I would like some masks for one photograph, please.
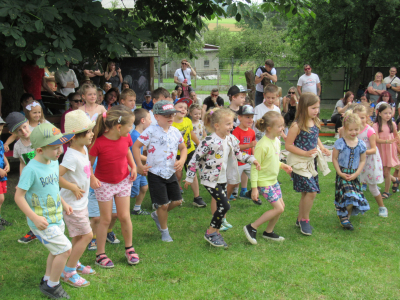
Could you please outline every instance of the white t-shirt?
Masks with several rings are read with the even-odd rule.
[[[260,132],[255,126],[256,121],[260,119],[264,116],[264,114],[270,111],[275,111],[279,113],[281,113],[280,108],[274,105],[274,107],[273,109],[269,109],[263,102],[255,107],[255,113],[254,117],[253,128],[256,134],[256,140],[258,141],[264,136],[265,132]]]
[[[261,82],[256,85],[256,91],[263,93],[264,90],[263,89],[264,87],[261,83]],[[256,76],[260,77],[263,72],[262,71],[259,67],[256,72]],[[275,74],[277,73],[275,68],[272,68],[270,72],[272,76],[273,75],[277,75]],[[272,81],[271,82],[272,84]]]
[[[385,78],[384,78],[383,82],[386,84],[390,84],[396,87],[399,87],[400,85],[400,77],[399,79],[396,75],[394,78],[392,78],[389,76]],[[396,93],[396,98],[398,94],[399,93]]]
[[[158,123],[154,116],[154,114],[152,110],[150,111],[149,111],[151,119],[151,125],[157,125]]]
[[[308,76],[305,74],[302,75],[299,79],[297,85],[302,87],[302,93],[306,92],[310,92],[316,94],[314,95],[318,95],[317,86],[318,83],[320,83],[320,80],[317,74],[313,73],[312,72],[310,76]]]
[[[181,69],[177,69],[174,75],[175,78],[175,76],[177,77],[179,82],[183,83],[183,82],[186,76],[187,82],[187,84],[191,85],[191,70],[192,69],[188,68],[185,70]],[[185,77],[183,75],[182,70],[183,70]]]
[[[88,151],[86,147],[84,147],[86,154],[83,154],[76,150],[69,147],[63,158],[61,165],[62,166],[68,169],[68,170],[63,176],[64,179],[71,183],[75,184],[83,190],[85,191],[82,198],[78,200],[71,190],[62,188],[60,192],[61,197],[75,210],[82,210],[88,207],[88,197],[90,184],[91,166],[88,155]]]
[[[224,138],[222,143],[223,149],[223,162],[220,173],[217,183],[226,183],[227,181],[227,174],[226,174],[229,156],[229,151],[226,138]]]

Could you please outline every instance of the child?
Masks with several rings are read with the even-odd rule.
[[[256,140],[259,141],[262,137],[264,134],[263,132],[259,132],[257,128],[255,128],[255,124],[259,118],[260,120],[264,114],[269,111],[275,111],[279,113],[280,113],[280,111],[279,107],[275,106],[274,103],[275,103],[277,98],[278,88],[276,85],[271,84],[267,84],[264,88],[264,102],[256,106],[255,109],[254,121],[253,128],[256,134]]]
[[[179,99],[178,96],[178,91],[174,90],[171,92],[171,97],[173,100],[174,101],[178,100]]]
[[[31,159],[27,165],[23,170],[19,180],[15,195],[15,201],[19,207],[27,217],[28,224],[32,231],[38,239],[50,252],[47,259],[46,272],[40,283],[40,289],[43,294],[52,298],[69,298],[69,296],[63,289],[59,281],[66,262],[71,252],[71,243],[64,233],[65,226],[63,220],[62,209],[69,215],[73,213],[73,209],[60,197],[59,188],[59,166],[57,160],[61,153],[61,145],[69,141],[75,134],[71,134],[63,135],[59,129],[48,123],[42,123],[35,128],[30,136],[32,148],[36,150],[36,154],[35,158]]]
[[[127,107],[119,105],[113,107],[108,111],[98,116],[94,132],[95,136],[94,141],[89,153],[89,159],[93,166],[97,156],[98,158],[95,174],[91,176],[91,186],[95,190],[95,194],[99,204],[100,212],[100,220],[97,230],[97,251],[95,264],[103,268],[113,268],[114,264],[105,253],[105,245],[108,231],[112,216],[112,200],[114,198],[117,209],[117,214],[121,224],[121,228],[125,243],[125,254],[128,264],[139,264],[139,258],[132,245],[132,224],[129,213],[130,201],[130,194],[132,183],[136,177],[136,166],[133,160],[132,154],[128,148],[132,146],[132,141],[129,134],[132,128],[134,120],[134,116],[131,111]],[[128,164],[131,168],[131,175],[129,175]]]
[[[336,171],[335,201],[334,202],[336,209],[337,215],[343,228],[349,230],[355,230],[350,221],[350,216],[370,210],[369,205],[362,192],[358,177],[361,173],[364,167],[366,159],[366,146],[364,141],[358,139],[358,135],[362,126],[360,118],[355,114],[349,114],[343,120],[343,132],[344,136],[335,142],[332,157],[332,161]]]
[[[4,196],[7,192],[7,174],[10,170],[10,167],[7,159],[5,155],[5,151],[4,148],[3,143],[0,139],[0,231],[6,229],[2,226],[9,226],[12,224],[1,217],[1,206],[4,202]],[[0,135],[6,122],[0,117]]]
[[[91,168],[87,148],[91,143],[93,136],[92,128],[95,126],[95,122],[90,120],[84,112],[80,110],[76,110],[66,114],[65,127],[66,132],[75,134],[69,144],[69,148],[66,152],[59,168],[59,184],[61,188],[60,194],[64,201],[72,207],[73,213],[69,215],[64,214],[64,220],[68,228],[69,234],[72,239],[72,249],[70,257],[60,277],[68,284],[75,287],[87,287],[90,283],[76,273],[92,275],[96,273],[91,267],[82,265],[79,261],[87,245],[91,240],[93,236],[88,213],[88,197],[90,182]]]
[[[385,181],[385,192],[381,194],[383,199],[387,199],[391,194],[389,194],[390,182],[393,181],[393,189],[398,188],[400,182],[398,178],[393,177],[390,172],[392,167],[394,167],[400,164],[399,160],[397,157],[397,147],[396,143],[398,142],[397,126],[392,120],[392,108],[388,103],[383,103],[377,111],[377,115],[376,120],[372,128],[378,133],[376,142],[381,156],[382,162]]]
[[[240,151],[238,140],[230,134],[233,126],[233,120],[235,115],[229,108],[215,108],[206,112],[204,122],[208,131],[214,133],[205,138],[197,148],[193,157],[190,161],[186,179],[185,188],[192,183],[196,174],[196,170],[199,169],[201,173],[201,182],[213,198],[216,199],[217,208],[214,213],[209,227],[204,236],[205,240],[215,247],[228,247],[223,238],[219,233],[224,217],[230,208],[227,196],[226,184],[228,175],[227,172],[227,165],[236,164],[236,159],[246,163],[254,163],[259,170],[260,166],[254,157]]]
[[[187,170],[187,166],[193,155],[195,150],[195,144],[198,145],[199,141],[193,131],[193,127],[192,123],[190,119],[186,117],[188,107],[190,107],[192,103],[192,100],[187,98],[181,98],[175,103],[174,107],[177,111],[172,126],[178,129],[184,139],[187,149],[187,157],[184,166],[186,172]],[[191,186],[194,195],[194,199],[192,204],[197,207],[202,208],[206,207],[207,205],[202,198],[199,193],[199,186],[198,182],[197,175]],[[179,186],[181,181],[182,175],[182,171],[177,171],[176,174],[178,180]],[[180,151],[178,151],[177,160],[181,159],[180,158]]]
[[[318,117],[320,102],[319,97],[312,93],[306,92],[301,95],[297,108],[296,117],[289,130],[285,145],[286,150],[290,152],[287,161],[288,165],[292,166],[289,162],[290,155],[297,160],[305,160],[310,157],[314,157],[318,152],[317,147],[318,145],[323,154],[330,155],[330,151],[324,147],[319,138],[320,121]],[[300,173],[293,168],[292,176],[293,180],[293,186],[294,190],[301,193],[301,197],[299,207],[299,213],[296,222],[296,226],[300,228],[302,234],[307,235],[312,235],[312,228],[310,224],[310,212],[317,193],[320,193],[318,173],[316,175],[309,172],[298,174],[296,172]],[[317,171],[317,158],[314,159],[315,170]],[[324,159],[320,160],[321,164],[326,163]]]
[[[201,141],[206,135],[205,127],[203,122],[204,121],[200,120],[201,116],[201,107],[197,104],[192,104],[189,108],[189,115],[190,115],[193,127],[193,131],[199,141]],[[197,145],[198,144],[194,145],[197,146]]]
[[[104,101],[104,97],[103,90],[101,88],[97,88],[97,95],[96,104],[100,104]]]
[[[120,96],[120,104],[124,105],[130,109],[131,109],[132,113],[135,110],[136,106],[136,94],[133,90],[128,88],[123,90]]]
[[[154,106],[158,101],[167,100],[167,97],[168,99],[170,95],[168,91],[164,88],[160,87],[161,88],[158,88],[152,92],[152,97],[153,107],[154,109]],[[157,123],[157,121],[155,117],[154,116],[153,109],[151,109],[150,112],[151,119],[152,121],[152,125],[158,124]]]
[[[254,130],[251,128],[253,124],[254,110],[253,106],[245,105],[239,109],[238,116],[239,121],[240,125],[234,129],[232,133],[240,142],[240,150],[247,153],[249,155],[253,155],[254,151],[254,148],[257,144]],[[247,198],[246,195],[248,178],[250,178],[250,174],[251,166],[238,161],[239,178],[241,178],[241,191],[239,196],[243,198]],[[232,194],[237,195],[238,190],[238,186],[236,186]]]
[[[157,123],[150,126],[139,136],[132,148],[133,153],[137,166],[139,175],[148,176],[148,182],[151,199],[153,203],[157,205],[157,210],[150,214],[155,222],[158,229],[161,233],[161,239],[165,242],[173,242],[167,226],[168,212],[182,203],[182,198],[178,181],[176,175],[176,171],[181,171],[186,160],[187,154],[187,150],[182,136],[178,129],[172,126],[174,114],[178,112],[170,102],[165,99],[154,104],[154,113]],[[147,162],[144,167],[141,160],[140,148],[144,146],[147,148]],[[180,159],[176,160],[177,150],[180,150]]]
[[[379,216],[384,217],[388,217],[388,212],[386,208],[383,203],[382,197],[379,190],[377,184],[383,183],[383,174],[382,163],[379,151],[376,146],[376,139],[377,137],[373,128],[367,124],[368,118],[366,108],[362,105],[358,105],[354,108],[353,112],[359,116],[361,123],[361,130],[358,135],[358,139],[364,141],[367,148],[366,153],[366,161],[363,169],[360,175],[360,180],[363,185],[368,183],[370,192],[374,196],[377,203],[379,207]]]
[[[82,99],[84,102],[83,106],[79,107],[79,111],[80,110],[84,111],[91,121],[93,121],[97,120],[98,116],[103,114],[106,110],[103,105],[101,105],[97,104],[97,88],[94,84],[90,83],[86,84],[84,84],[80,87],[79,92],[81,95]]]
[[[261,170],[259,171],[252,165],[251,170],[252,199],[257,201],[259,192],[261,192],[263,196],[274,208],[266,212],[258,219],[254,222],[243,227],[243,229],[248,240],[251,244],[257,244],[256,235],[258,227],[269,221],[267,228],[263,233],[263,238],[282,242],[284,238],[273,231],[276,224],[281,214],[283,213],[285,205],[283,201],[280,185],[277,180],[280,168],[290,175],[292,168],[289,166],[280,162],[280,142],[279,138],[284,127],[284,119],[278,112],[270,111],[265,114],[262,118],[258,120],[256,126],[260,131],[266,133],[257,144],[255,150],[255,157],[261,165]]]
[[[246,94],[248,91],[241,85],[233,85],[228,91],[228,95],[230,103],[231,104],[227,107],[233,111],[235,115],[234,121],[233,130],[240,124],[237,117],[238,113],[240,107],[244,105]]]
[[[23,169],[30,160],[34,158],[35,152],[31,147],[30,136],[31,132],[29,128],[28,120],[20,113],[16,112],[12,112],[7,116],[6,121],[9,131],[19,139],[14,146],[13,153],[13,157],[19,159],[20,163],[19,168],[19,174],[21,175]],[[20,243],[26,244],[36,239],[36,237],[31,230],[24,236],[17,240]]]
[[[135,205],[131,213],[133,215],[150,215],[150,213],[142,209],[141,210],[141,205],[144,199],[146,193],[148,189],[148,183],[146,177],[138,174],[136,179],[133,183],[131,191],[131,197],[136,199]],[[133,143],[134,144],[138,138],[143,132],[146,129],[151,125],[151,120],[149,112],[145,108],[141,108],[134,111],[135,117],[135,123],[134,121],[135,128],[130,135]],[[140,148],[141,158],[142,161],[146,161],[147,157],[143,155],[143,147]]]
[[[379,97],[379,98],[375,107],[376,115],[379,108],[383,103],[385,103],[389,104],[392,108],[392,117],[394,122],[395,111],[396,113],[395,106],[396,104],[391,95],[388,91],[384,91]]]
[[[253,107],[254,107],[254,103],[253,102],[250,98],[251,97],[247,96],[245,97],[245,101],[244,105],[249,105]]]
[[[149,111],[153,109],[153,104],[151,97],[151,93],[150,91],[146,91],[144,95],[145,99],[146,100],[142,102],[142,108],[143,108]]]

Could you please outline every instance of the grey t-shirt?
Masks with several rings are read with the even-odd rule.
[[[23,145],[23,144],[20,139],[15,143],[13,151],[13,157],[15,158],[22,159],[26,165],[29,161],[34,158],[35,154],[35,153],[34,149],[31,148],[31,144],[27,146]]]
[[[337,109],[338,107],[343,108],[345,106],[342,100],[340,100],[342,99],[338,100],[335,106],[332,116],[337,115],[335,114],[339,114],[338,110]]]
[[[368,87],[373,86],[374,89],[381,90],[385,90],[386,92],[386,84],[382,82],[382,83],[378,85],[373,81],[371,81],[368,85]],[[372,103],[376,103],[378,101],[379,97],[379,95],[376,95],[370,94],[370,102]]]

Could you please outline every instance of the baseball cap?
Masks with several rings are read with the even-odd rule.
[[[251,90],[247,89],[246,89],[241,85],[235,85],[231,87],[230,87],[227,94],[229,97],[233,96],[239,93],[247,93]]]
[[[11,112],[6,118],[6,122],[8,125],[9,130],[10,132],[14,132],[20,126],[28,121],[23,114],[22,114],[18,112]],[[3,122],[4,124],[4,121]]]
[[[193,100],[189,98],[185,97],[178,99],[174,101],[174,105],[178,104],[176,103],[180,103],[182,102],[186,103],[188,108],[193,104]]]
[[[158,101],[155,105],[154,103],[153,112],[156,115],[166,115],[173,114],[178,112],[178,110],[176,110],[171,102],[166,100],[160,100],[162,101]]]
[[[149,96],[147,97],[151,97],[151,91],[146,91],[144,95],[145,97]]]
[[[96,125],[96,121],[91,121],[88,117],[84,111],[78,109],[73,111],[72,111],[65,115],[65,132],[67,133],[71,133],[76,134],[87,131],[87,130],[91,129]]]
[[[50,145],[58,145],[65,144],[73,138],[75,134],[67,134],[63,135],[60,130],[50,123],[43,123],[34,128],[30,136],[31,146],[34,149]]]
[[[239,108],[238,115],[256,115],[254,111],[254,108],[250,105],[245,105],[240,107]]]

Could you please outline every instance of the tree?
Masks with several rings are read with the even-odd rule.
[[[356,92],[364,74],[365,69],[368,64],[393,65],[398,65],[399,61],[398,50],[400,43],[398,39],[399,30],[397,24],[397,19],[400,13],[400,0],[391,1],[381,0],[338,0],[327,3],[322,0],[315,0],[310,7],[317,17],[306,16],[302,18],[296,17],[292,19],[289,25],[289,41],[296,56],[294,61],[300,65],[310,63],[324,79],[328,80],[333,68],[340,67],[348,67],[350,79],[350,90]]]

